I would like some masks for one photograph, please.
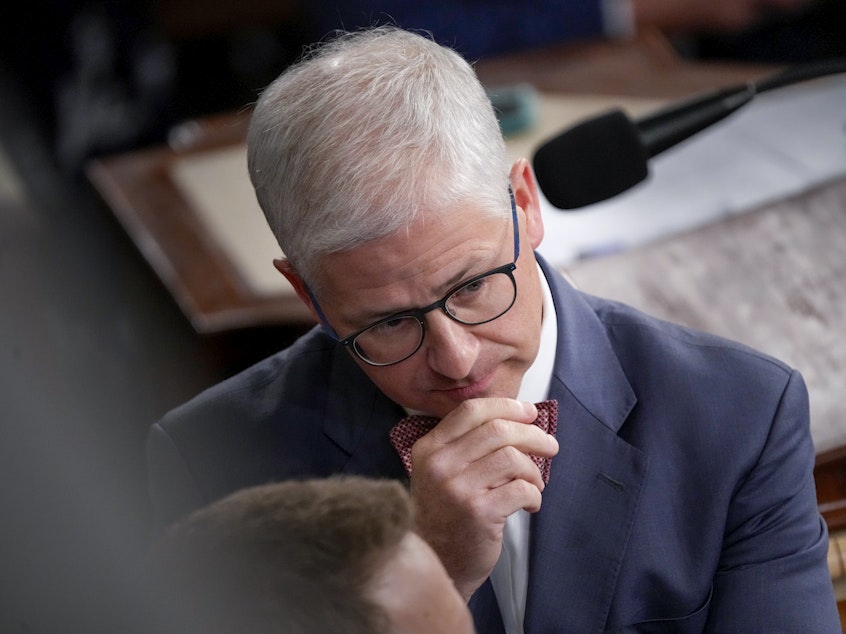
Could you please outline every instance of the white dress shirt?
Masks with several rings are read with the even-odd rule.
[[[491,579],[507,634],[522,634],[527,594],[530,514],[522,509],[506,518],[501,555],[491,574]],[[550,290],[542,270],[537,266],[544,298],[543,313],[539,350],[536,359],[524,375],[518,397],[522,401],[538,402],[546,400],[553,371],[557,341],[557,320]]]

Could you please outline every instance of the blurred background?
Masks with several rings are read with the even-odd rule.
[[[0,631],[5,633],[148,632],[143,599],[143,563],[151,526],[144,467],[144,441],[148,425],[195,393],[287,344],[303,330],[298,327],[266,327],[214,336],[198,335],[83,175],[89,158],[165,143],[169,129],[185,120],[248,106],[268,82],[330,28],[371,23],[377,11],[302,4],[293,0],[243,0],[211,3],[192,0],[97,2],[32,0],[6,9],[0,28],[0,532]],[[783,63],[841,54],[846,32],[843,1],[816,2],[795,16],[774,16],[740,33],[704,33],[670,38],[681,57]]]

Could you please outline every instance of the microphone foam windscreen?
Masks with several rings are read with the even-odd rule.
[[[576,125],[542,145],[534,155],[533,164],[539,187],[551,204],[560,209],[574,209],[606,200],[632,187],[645,179],[648,173],[648,154],[641,140],[637,126],[620,110],[614,110]]]

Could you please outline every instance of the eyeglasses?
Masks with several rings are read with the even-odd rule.
[[[339,341],[354,352],[365,363],[375,366],[386,366],[399,363],[415,354],[422,344],[425,334],[425,314],[440,308],[451,320],[464,325],[478,325],[490,322],[502,316],[512,307],[516,299],[517,289],[513,274],[519,254],[519,236],[517,227],[516,208],[513,192],[509,188],[514,236],[514,261],[473,277],[450,290],[443,298],[425,307],[401,312],[383,318]],[[329,325],[316,302],[312,297],[315,308],[324,324]]]

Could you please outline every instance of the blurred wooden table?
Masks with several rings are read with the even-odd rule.
[[[289,294],[270,295],[255,293],[173,180],[173,169],[181,162],[219,149],[243,144],[249,119],[248,110],[188,122],[173,131],[170,144],[93,160],[88,167],[88,177],[166,287],[198,333],[209,334],[259,326],[309,323],[311,318],[297,298]],[[649,36],[629,42],[565,46],[479,62],[475,67],[482,81],[489,86],[523,82],[533,83],[541,92],[673,99],[763,76],[772,69],[759,66],[691,63],[680,58],[661,37]]]
[[[686,60],[680,57],[662,35],[646,33],[636,40],[565,45],[520,53],[501,58],[480,61],[475,66],[479,78],[487,86],[525,82],[529,82],[542,92],[634,97],[674,100],[716,88],[731,86],[772,73],[773,68],[769,66],[723,62],[703,62]]]
[[[209,152],[243,144],[249,119],[249,113],[232,113],[187,122],[172,132],[170,144],[92,160],[87,168],[88,177],[147,261],[167,288],[196,331],[202,335],[216,334],[239,329],[276,324],[302,324],[311,320],[304,306],[294,295],[269,296],[255,293],[222,246],[216,239],[175,181],[172,173],[177,164]]]

